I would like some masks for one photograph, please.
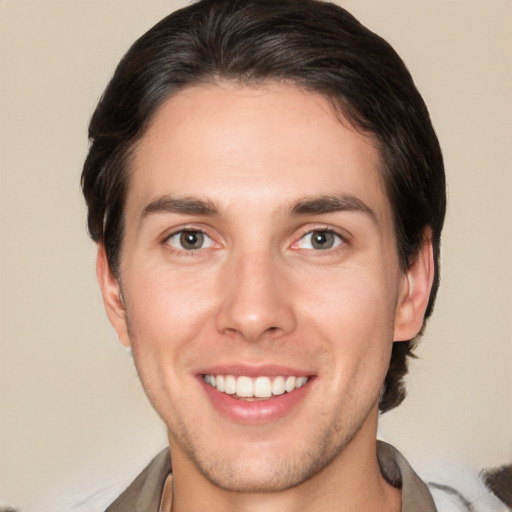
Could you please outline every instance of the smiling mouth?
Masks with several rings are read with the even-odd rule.
[[[267,399],[289,393],[304,386],[308,381],[310,377],[300,376],[277,376],[273,377],[261,376],[253,378],[247,376],[217,375],[206,374],[202,376],[205,383],[214,388],[218,391],[236,398],[249,400],[253,399]]]

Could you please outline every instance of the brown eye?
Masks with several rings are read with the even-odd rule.
[[[180,236],[180,243],[183,248],[187,250],[194,250],[199,249],[203,246],[204,237],[203,233],[195,231],[183,231]]]
[[[314,249],[328,249],[334,247],[335,238],[333,232],[323,231],[314,231],[311,236],[311,243]]]
[[[192,251],[207,248],[213,246],[213,241],[204,232],[195,230],[183,230],[172,235],[167,239],[167,243],[171,246],[176,249],[188,251]]]

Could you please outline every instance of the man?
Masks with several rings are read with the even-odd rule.
[[[394,447],[376,441],[377,415],[398,405],[405,396],[402,381],[416,339],[432,309],[438,284],[440,235],[445,211],[445,184],[441,151],[424,104],[400,58],[386,42],[359,24],[350,14],[334,4],[305,0],[202,0],[167,17],[136,42],[122,60],[89,125],[91,145],[82,176],[91,236],[98,244],[98,277],[109,317],[122,343],[131,348],[143,388],[168,429],[169,449],[162,452],[108,510],[181,511],[212,510],[435,511],[429,491]]]

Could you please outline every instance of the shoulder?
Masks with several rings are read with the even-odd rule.
[[[402,512],[436,512],[436,507],[432,496],[427,486],[410,465],[403,455],[395,448],[391,445],[382,441],[378,441],[377,446],[377,452],[380,469],[383,476],[391,485],[401,488],[402,494]]]
[[[382,453],[388,452],[388,459],[392,459],[399,467],[401,476],[404,480],[404,488],[408,487],[408,474],[415,487],[420,480],[429,490],[438,512],[507,512],[512,510],[512,466],[504,466],[483,472],[460,462],[446,460],[429,454],[417,455],[412,459],[417,470],[417,475],[405,459],[395,448],[385,443],[379,442],[379,458]]]
[[[172,470],[172,464],[169,449],[167,448],[160,452],[136,478],[128,487],[106,510],[106,512],[126,512],[141,511],[148,512],[153,510],[158,511],[161,496],[166,478]]]
[[[463,468],[463,469],[444,464],[430,469],[427,482],[436,503],[439,512],[506,512],[511,510],[489,490],[482,479],[479,471],[473,469]],[[512,489],[512,480],[508,484]]]

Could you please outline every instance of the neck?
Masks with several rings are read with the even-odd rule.
[[[377,459],[376,436],[376,417],[374,429],[363,426],[357,434],[329,464],[312,477],[296,486],[277,492],[235,492],[218,487],[198,471],[194,463],[180,451],[171,449],[174,469],[172,492],[172,499],[168,501],[167,512],[183,512],[191,510],[209,510],[209,512],[294,512],[298,510],[309,512],[321,510],[325,512],[358,512],[362,510],[369,512],[399,512],[401,508],[401,493],[386,482],[380,472]]]

